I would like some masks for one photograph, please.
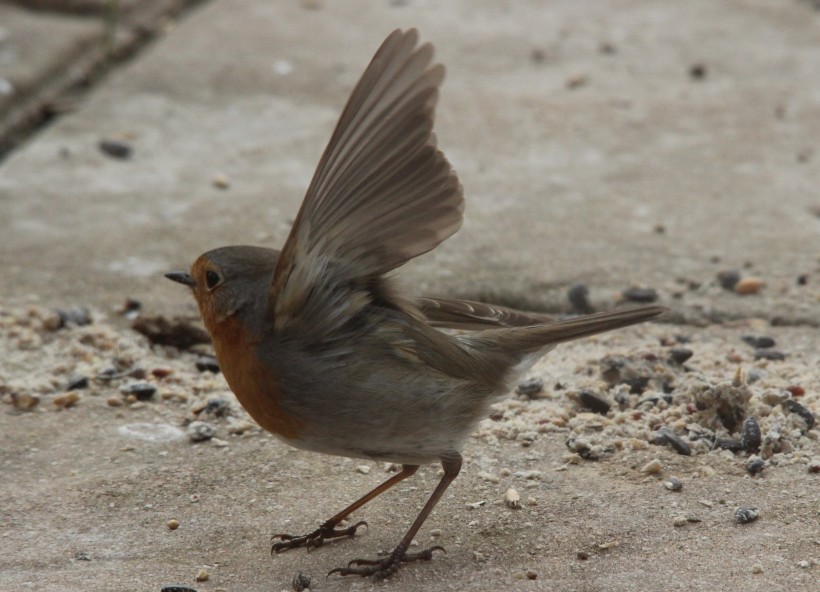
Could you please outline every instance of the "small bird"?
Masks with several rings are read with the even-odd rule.
[[[648,306],[557,321],[548,316],[463,300],[407,297],[384,275],[436,246],[461,228],[464,205],[462,187],[433,135],[433,114],[445,68],[434,62],[430,43],[419,45],[416,29],[392,32],[382,44],[353,91],[318,166],[282,251],[252,246],[228,246],[206,252],[193,263],[189,272],[166,273],[167,278],[191,287],[222,372],[239,401],[259,425],[293,447],[316,452],[401,464],[402,470],[304,536],[273,535],[272,552],[321,546],[328,539],[354,535],[364,521],[340,528],[340,523],[363,505],[415,473],[421,464],[441,462],[444,475],[410,528],[390,554],[374,560],[356,559],[330,574],[388,577],[406,562],[430,559],[439,546],[410,554],[411,541],[461,468],[463,444],[491,404],[508,393],[513,380],[558,343],[638,323],[662,314],[663,307]],[[440,331],[441,327],[466,330],[456,334]]]

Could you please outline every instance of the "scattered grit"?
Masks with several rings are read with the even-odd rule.
[[[517,441],[525,448],[546,432],[563,433],[568,451],[562,462],[572,464],[593,461],[628,450],[643,450],[655,446],[671,446],[677,453],[687,455],[723,454],[740,462],[753,477],[784,464],[804,464],[808,473],[820,473],[820,427],[815,420],[820,413],[820,376],[815,370],[819,360],[792,360],[765,331],[766,323],[754,321],[727,328],[721,340],[697,341],[698,329],[660,325],[629,328],[633,346],[625,346],[622,331],[562,346],[544,358],[509,398],[494,405],[491,417],[481,423],[473,436],[492,446],[501,439]],[[121,327],[82,307],[59,312],[35,306],[0,310],[0,394],[10,414],[66,412],[81,404],[120,408],[119,415],[127,418],[128,410],[154,408],[159,419],[185,429],[191,442],[209,441],[218,446],[234,435],[260,432],[229,391],[199,327],[187,321],[139,317],[139,303],[128,302],[121,312],[147,335]],[[648,473],[661,471],[650,463],[643,470]],[[643,344],[636,349],[634,335],[642,335]]]

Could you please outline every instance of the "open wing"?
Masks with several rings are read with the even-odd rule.
[[[342,310],[330,311],[328,297],[345,308],[356,305],[337,294],[338,288],[380,275],[433,248],[461,228],[463,212],[462,186],[442,153],[437,148],[432,130],[435,103],[444,74],[443,66],[432,63],[433,49],[429,43],[417,47],[418,33],[413,29],[391,33],[376,53],[353,92],[322,157],[277,264],[271,284],[270,307],[278,326],[298,314],[311,313],[328,322],[327,315],[346,316]]]

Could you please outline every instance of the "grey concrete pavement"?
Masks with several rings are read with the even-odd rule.
[[[818,276],[820,157],[816,153],[820,129],[818,13],[805,3],[726,2],[647,2],[522,4],[464,1],[433,7],[410,2],[266,2],[210,2],[178,24],[171,33],[96,89],[76,112],[64,117],[0,166],[0,263],[5,271],[0,297],[11,301],[34,293],[47,303],[81,302],[109,306],[131,296],[164,308],[181,299],[177,289],[158,280],[162,271],[184,266],[205,249],[232,242],[280,245],[349,90],[386,33],[396,27],[417,26],[449,69],[437,117],[440,143],[457,168],[468,194],[465,228],[431,255],[409,265],[399,276],[421,292],[493,298],[533,308],[566,308],[565,287],[579,281],[589,285],[595,302],[604,303],[631,284],[657,287],[664,301],[691,317],[762,316],[795,323],[820,319]],[[732,267],[765,280],[767,287],[757,296],[741,297],[714,286],[715,272]],[[124,135],[135,149],[131,160],[112,160],[97,149],[100,138]],[[218,175],[228,176],[230,188],[220,190],[211,182]],[[704,77],[692,76],[692,66],[702,66]]]
[[[301,570],[313,576],[313,589],[622,590],[813,590],[818,564],[817,475],[807,467],[818,459],[818,430],[800,430],[773,400],[790,392],[817,416],[817,325],[820,318],[820,51],[820,12],[800,0],[548,2],[502,3],[491,0],[319,1],[214,0],[165,27],[166,35],[93,89],[80,103],[0,164],[0,467],[0,521],[9,527],[0,539],[0,590],[153,590],[176,580],[200,590],[280,590]],[[195,355],[152,346],[132,331],[100,321],[88,327],[35,331],[37,313],[11,305],[36,299],[48,307],[87,304],[110,309],[129,296],[143,301],[148,314],[194,310],[189,294],[161,277],[209,248],[230,243],[281,244],[348,93],[383,37],[393,28],[414,26],[432,43],[448,70],[438,113],[438,140],[460,173],[468,197],[465,227],[438,249],[397,274],[417,292],[482,297],[533,308],[567,309],[566,288],[577,281],[589,285],[595,305],[611,305],[619,290],[634,284],[653,287],[678,316],[694,322],[738,318],[704,327],[642,326],[560,348],[532,371],[546,383],[543,401],[508,400],[467,445],[465,469],[419,535],[419,545],[443,543],[449,554],[404,570],[388,583],[323,577],[328,570],[394,544],[438,479],[433,466],[360,512],[374,530],[311,554],[294,552],[268,558],[268,534],[311,526],[383,479],[381,464],[360,472],[355,461],[296,451],[252,427],[228,431],[241,412],[215,420],[221,444],[139,440],[130,431],[181,427],[215,396],[237,408],[221,376],[198,372]],[[594,437],[624,424],[579,410],[568,393],[601,387],[600,363],[608,354],[663,361],[678,338],[688,339],[694,358],[674,371],[676,381],[696,374],[702,385],[730,383],[739,371],[754,377],[752,413],[801,445],[797,453],[773,455],[763,476],[749,477],[745,455],[714,451],[689,457],[649,443],[658,425],[689,426],[688,391],[677,385],[672,407],[659,392],[657,406],[632,413],[646,424],[602,461],[575,463],[564,443],[579,424]],[[159,392],[150,402],[124,400],[119,383],[93,381],[72,403],[56,404],[71,373],[96,376],[114,363],[145,369]],[[730,268],[766,282],[761,293],[744,297],[717,286],[715,274]],[[687,485],[673,494],[641,469],[654,457]],[[763,359],[741,340],[747,334],[771,335],[783,360]],[[129,160],[112,159],[97,148],[106,137],[126,141],[134,150]],[[734,505],[759,505],[763,517],[752,525],[733,524]],[[500,501],[508,485],[518,488],[526,505],[514,511]],[[40,397],[33,411],[14,407],[15,389]],[[54,33],[54,48],[69,47],[75,33]],[[46,72],[33,61],[19,76]],[[200,567],[211,573],[207,582],[194,581]],[[517,471],[542,471],[532,483]],[[701,521],[673,526],[685,514]],[[98,34],[85,20],[78,33]]]

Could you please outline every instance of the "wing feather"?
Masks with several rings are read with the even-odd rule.
[[[428,251],[457,231],[462,223],[464,200],[461,186],[445,155],[437,149],[433,126],[434,111],[445,68],[433,62],[433,48],[429,43],[418,46],[418,32],[413,29],[404,32],[396,30],[382,44],[352,93],[320,162],[278,261],[271,284],[270,307],[278,326],[304,310],[320,311],[319,303],[307,301],[321,298],[357,281],[377,277]],[[338,310],[325,312],[337,319]]]

